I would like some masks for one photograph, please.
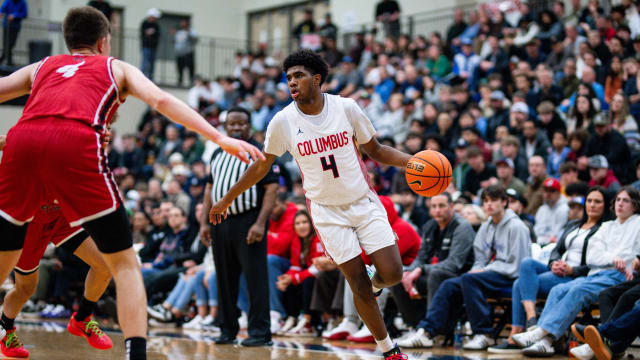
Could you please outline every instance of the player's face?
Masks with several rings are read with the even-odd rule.
[[[294,229],[297,235],[302,238],[307,237],[311,232],[311,225],[307,216],[303,214],[296,216],[294,222]]]
[[[304,102],[309,100],[312,95],[314,87],[320,85],[320,75],[313,75],[301,65],[295,66],[288,69],[286,77],[290,92],[293,99],[298,102]]]

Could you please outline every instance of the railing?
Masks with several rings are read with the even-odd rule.
[[[232,74],[235,67],[235,55],[238,50],[244,51],[252,46],[246,41],[240,40],[200,36],[195,46],[195,73],[211,79]],[[52,44],[52,54],[69,53],[65,45],[60,23],[36,19],[28,19],[23,22],[13,54],[14,64],[22,66],[29,63],[29,42],[46,40]],[[138,29],[128,29],[121,31],[114,29],[112,33],[112,55],[136,66],[141,66],[142,58],[140,33]],[[176,62],[173,53],[173,41],[159,45],[153,80],[157,83],[164,86],[175,86],[178,82],[178,74]],[[185,79],[188,78],[185,70]]]

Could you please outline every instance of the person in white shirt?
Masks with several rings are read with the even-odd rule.
[[[277,157],[288,151],[300,166],[307,203],[314,225],[327,253],[335,262],[344,275],[354,293],[354,302],[361,317],[371,332],[386,359],[395,359],[406,356],[391,342],[373,293],[401,282],[403,268],[395,236],[388,221],[385,209],[368,182],[369,177],[358,150],[358,144],[370,158],[381,163],[398,167],[405,167],[412,156],[378,142],[375,137],[375,129],[354,100],[322,93],[321,86],[328,74],[328,66],[319,55],[309,50],[302,50],[287,56],[283,65],[293,102],[276,114],[267,127],[264,152],[267,161],[257,161],[251,164],[239,180],[220,201],[212,206],[209,219],[215,224],[220,223],[233,199],[264,177]],[[366,268],[360,256],[361,248],[370,256],[376,269]]]
[[[640,192],[631,186],[625,186],[618,191],[614,203],[614,208],[617,219],[605,222],[591,240],[588,247],[586,262],[590,269],[588,276],[578,278],[570,282],[558,285],[552,288],[535,330],[515,335],[512,338],[516,344],[523,348],[524,356],[549,356],[554,354],[553,341],[559,339],[571,325],[577,315],[581,310],[597,301],[600,291],[632,278],[631,263],[640,250]]]
[[[568,220],[569,210],[568,201],[560,193],[561,187],[560,182],[553,178],[547,178],[543,184],[543,197],[544,203],[537,211],[535,217],[535,223],[534,230],[537,239],[537,243],[542,246],[556,242]]]

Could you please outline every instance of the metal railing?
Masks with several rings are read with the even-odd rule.
[[[235,67],[235,55],[237,51],[244,51],[252,47],[248,41],[200,36],[195,46],[195,73],[211,79],[232,74]],[[29,63],[29,43],[33,41],[48,41],[52,47],[51,54],[69,53],[65,45],[60,23],[37,19],[27,19],[23,22],[13,54],[14,64],[21,66]],[[112,55],[120,59],[139,67],[142,62],[142,55],[140,34],[138,29],[126,29],[122,32],[115,28],[112,33]],[[176,86],[178,82],[178,73],[173,48],[174,44],[172,43],[160,44],[158,48],[164,47],[166,51],[159,51],[155,65],[154,82],[164,86]],[[0,47],[5,46],[0,41]],[[188,77],[185,70],[185,79]]]

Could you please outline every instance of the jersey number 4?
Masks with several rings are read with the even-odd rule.
[[[337,166],[335,160],[334,155],[330,155],[328,156],[329,160],[328,164],[327,161],[326,157],[322,157],[320,158],[322,167],[324,171],[326,171],[331,170],[333,174],[334,178],[338,178],[339,174]]]

